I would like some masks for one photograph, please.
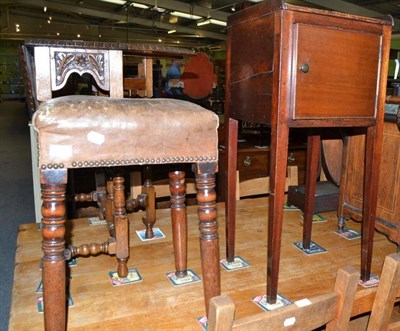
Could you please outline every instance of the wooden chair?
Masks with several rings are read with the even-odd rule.
[[[234,318],[235,310],[235,306],[232,300],[227,296],[220,296],[211,299],[208,317],[208,331],[215,331],[246,330],[269,330],[273,331],[280,330],[312,330],[322,326],[326,325],[326,330],[346,330],[349,321],[359,277],[359,273],[353,267],[345,267],[338,270],[334,291],[308,299],[299,300],[292,304],[275,310],[237,319]]]
[[[395,321],[391,320],[394,302],[400,295],[400,253],[396,254],[392,254],[386,257],[383,267],[372,309],[370,318],[368,324],[368,331],[400,330],[400,320]]]
[[[118,262],[118,275],[124,278],[128,272],[129,246],[129,224],[126,212],[124,177],[118,176],[107,183],[106,218],[110,225],[111,238],[103,243],[65,247],[65,196],[68,169],[107,167],[120,167],[134,165],[172,164],[178,169],[170,171],[171,212],[176,271],[176,277],[185,277],[187,273],[187,259],[185,193],[185,173],[179,169],[179,164],[190,163],[195,174],[200,225],[200,240],[206,312],[210,298],[220,294],[219,254],[215,183],[218,158],[217,137],[218,117],[214,113],[192,103],[170,99],[122,99],[122,51],[117,49],[92,48],[86,48],[54,47],[42,45],[34,47],[36,66],[36,93],[41,104],[32,119],[32,126],[37,135],[38,164],[40,171],[40,181],[42,200],[43,291],[45,327],[49,330],[62,330],[66,328],[66,279],[65,260],[76,255],[94,255],[101,252],[116,255]],[[102,90],[109,91],[111,98],[76,95],[52,98],[54,86],[62,85],[71,72],[89,72],[101,86]]]

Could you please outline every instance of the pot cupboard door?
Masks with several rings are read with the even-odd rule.
[[[293,119],[331,118],[375,118],[376,108],[380,58],[381,39],[380,35],[340,29],[327,26],[315,26],[297,22],[294,26],[293,52],[294,56],[293,67],[293,79],[295,93],[294,98]]]

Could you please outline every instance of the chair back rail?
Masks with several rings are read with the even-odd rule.
[[[359,273],[352,267],[345,267],[338,270],[334,291],[308,299],[299,300],[292,304],[275,310],[254,315],[234,320],[235,305],[228,296],[221,296],[213,298],[210,303],[210,308],[208,322],[208,330],[213,331],[248,330],[285,330],[290,327],[293,330],[311,330],[321,326],[326,325],[326,330],[346,330],[350,319],[350,315],[359,279]]]

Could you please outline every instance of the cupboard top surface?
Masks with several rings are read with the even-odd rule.
[[[334,17],[356,21],[373,23],[377,24],[392,25],[392,21],[390,17],[384,18],[382,19],[372,18],[354,15],[333,11],[299,6],[291,5],[282,0],[271,0],[267,1],[264,1],[257,4],[239,11],[229,16],[227,22],[228,29],[232,25],[239,23],[245,20],[250,20],[256,17],[267,15],[274,12],[281,11],[286,11],[310,13],[316,14],[324,16]]]

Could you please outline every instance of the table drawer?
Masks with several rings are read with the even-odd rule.
[[[254,148],[252,149],[238,150],[237,167],[239,171],[241,180],[245,180],[253,178],[260,177],[269,176],[269,149],[263,148],[258,149]],[[292,149],[289,148],[288,157],[288,166],[298,166],[299,184],[304,184],[305,182],[306,153],[306,148]]]

